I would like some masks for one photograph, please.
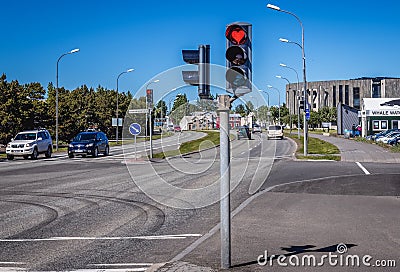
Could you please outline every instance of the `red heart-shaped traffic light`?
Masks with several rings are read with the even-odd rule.
[[[226,36],[229,41],[236,45],[240,45],[245,43],[247,39],[247,34],[245,30],[239,26],[237,25],[233,25],[229,27],[228,28],[226,32]]]

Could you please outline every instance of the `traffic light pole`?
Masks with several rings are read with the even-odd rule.
[[[229,95],[220,95],[218,103],[219,106],[218,111],[220,118],[220,192],[221,196],[220,203],[220,221],[221,229],[220,227],[221,241],[221,269],[229,269],[231,265],[231,226],[230,203],[230,152],[229,129],[229,112],[231,105],[231,99]]]

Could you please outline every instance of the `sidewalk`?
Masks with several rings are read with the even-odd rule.
[[[343,137],[325,136],[318,134],[314,134],[310,133],[309,136],[320,139],[333,144],[337,146],[341,153],[341,160],[348,162],[371,162],[394,163],[400,163],[400,153],[393,153],[377,145],[368,143],[358,142],[351,139],[344,139]]]

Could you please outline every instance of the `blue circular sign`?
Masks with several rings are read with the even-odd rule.
[[[130,134],[135,135],[136,135],[140,134],[141,130],[141,126],[137,123],[133,123],[129,126],[129,130]]]

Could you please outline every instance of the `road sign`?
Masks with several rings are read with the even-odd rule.
[[[133,135],[135,136],[136,135],[140,134],[141,130],[141,126],[137,123],[132,123],[129,127],[129,132]]]
[[[310,110],[308,106],[305,110],[306,120],[308,121],[310,118]]]
[[[127,111],[131,114],[140,113],[148,113],[149,111],[149,109],[134,109]]]

